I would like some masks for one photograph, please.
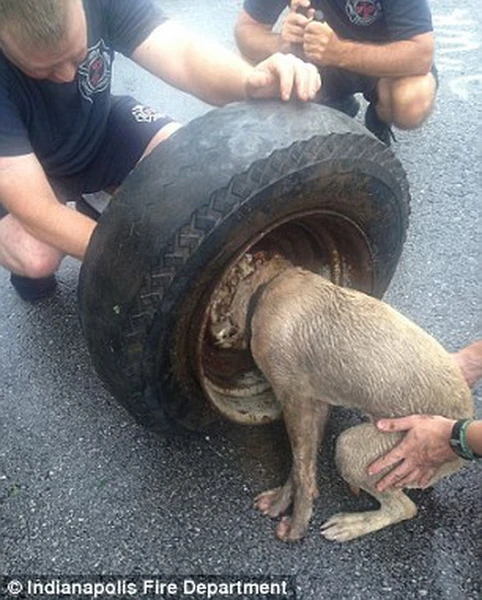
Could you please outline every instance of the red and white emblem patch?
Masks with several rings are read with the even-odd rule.
[[[112,55],[102,38],[96,45],[88,49],[87,57],[78,68],[78,79],[79,89],[83,97],[92,102],[91,96],[95,94],[103,91],[109,87],[111,79],[111,75]]]
[[[382,14],[382,8],[380,0],[347,0],[345,10],[351,22],[357,25],[368,26],[375,22]]]

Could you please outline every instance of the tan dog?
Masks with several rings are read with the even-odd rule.
[[[277,255],[239,282],[231,307],[231,320],[242,333],[251,332],[251,352],[257,364],[271,385],[281,406],[293,454],[291,474],[283,487],[261,493],[254,503],[262,513],[274,518],[283,514],[293,505],[292,517],[283,517],[277,528],[277,537],[287,541],[299,540],[305,535],[313,510],[313,501],[318,495],[316,480],[317,454],[331,406],[351,407],[362,410],[374,419],[406,416],[413,413],[436,414],[456,419],[473,416],[474,408],[471,393],[452,357],[428,334],[386,304],[363,293],[336,286],[321,276],[294,266]],[[372,423],[363,423],[347,430],[339,436],[336,446],[336,465],[352,489],[363,489],[378,500],[381,509],[368,512],[335,515],[322,526],[322,535],[331,540],[346,541],[415,516],[416,506],[401,489],[379,492],[374,487],[383,474],[373,477],[367,474],[368,465],[392,448],[402,437],[401,433],[380,433]],[[440,467],[431,483],[459,469],[464,461],[458,458]]]

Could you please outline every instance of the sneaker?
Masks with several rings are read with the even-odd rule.
[[[46,297],[52,294],[56,288],[57,282],[55,275],[51,275],[43,278],[29,278],[12,273],[10,279],[11,283],[21,298],[25,301],[33,303]]]
[[[328,99],[322,103],[329,107],[339,111],[353,118],[358,114],[360,108],[360,104],[354,95],[350,95],[337,99],[332,100]]]
[[[370,103],[367,108],[365,115],[365,127],[386,145],[390,146],[392,140],[396,141],[395,136],[390,126],[385,122],[381,120],[376,111],[376,106],[372,103]]]

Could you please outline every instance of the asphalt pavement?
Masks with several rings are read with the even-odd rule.
[[[217,575],[223,580],[239,576],[295,576],[299,600],[340,599],[400,599],[475,600],[482,597],[481,464],[474,464],[429,490],[412,493],[420,509],[417,518],[344,545],[328,542],[319,535],[319,525],[334,513],[347,509],[362,510],[372,506],[371,499],[351,497],[332,464],[333,437],[351,422],[350,412],[339,409],[329,425],[326,448],[319,470],[321,493],[306,540],[289,546],[274,539],[274,524],[251,508],[255,494],[284,480],[288,467],[286,441],[279,426],[255,430],[225,425],[199,435],[163,438],[138,426],[110,396],[95,374],[80,329],[75,295],[80,264],[68,258],[60,269],[58,293],[34,307],[22,302],[10,287],[7,271],[0,271],[0,573],[56,577],[104,574],[127,578],[145,574],[162,579]],[[437,108],[427,124],[419,132],[398,132],[394,150],[405,166],[411,186],[412,202],[411,224],[404,252],[386,299],[453,351],[482,336],[482,211],[481,204],[482,30],[477,1],[458,2],[433,3],[440,85]],[[131,93],[185,122],[210,108],[170,88],[119,59],[116,66],[116,91]],[[164,0],[161,6],[192,28],[233,47],[232,26],[241,1]],[[478,417],[482,419],[482,386],[474,392]],[[206,598],[200,589],[185,597]]]

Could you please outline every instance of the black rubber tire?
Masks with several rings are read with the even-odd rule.
[[[320,237],[325,219],[330,235],[347,261],[348,284],[380,297],[388,286],[402,251],[409,215],[409,195],[405,172],[393,153],[369,133],[362,125],[334,110],[314,104],[297,105],[268,101],[236,104],[207,113],[179,130],[138,166],[125,181],[102,216],[92,238],[80,273],[79,298],[81,323],[96,370],[113,395],[142,423],[159,426],[173,421],[196,430],[212,418],[212,409],[200,386],[189,343],[199,334],[199,309],[230,262],[277,223],[287,223],[299,213],[306,216],[296,226],[301,230],[309,228],[310,211],[320,211]]]

